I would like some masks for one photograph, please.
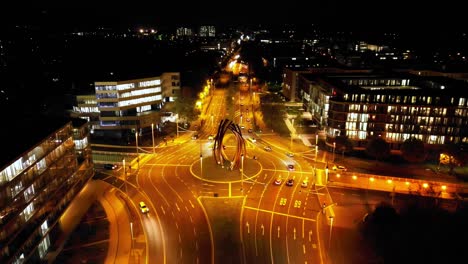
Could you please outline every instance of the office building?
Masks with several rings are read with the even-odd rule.
[[[77,101],[77,105],[73,107],[71,116],[85,119],[90,122],[91,131],[94,135],[118,138],[128,137],[137,130],[140,131],[143,129],[151,127],[151,124],[160,124],[160,111],[165,103],[174,101],[180,93],[180,74],[177,72],[168,72],[156,77],[119,81],[99,82],[95,82],[95,95],[80,95],[76,97]]]

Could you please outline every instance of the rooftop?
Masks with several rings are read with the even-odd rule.
[[[465,96],[468,89],[468,83],[463,81],[441,76],[419,76],[407,73],[394,72],[344,73],[332,73],[321,72],[317,73],[304,74],[305,78],[310,81],[323,81],[347,92],[360,92],[371,93],[374,91],[380,93],[384,92],[390,94],[396,93],[422,94],[443,94],[455,96]],[[373,83],[367,82],[360,82],[360,80],[377,80]],[[399,80],[401,84],[392,83],[391,80]]]

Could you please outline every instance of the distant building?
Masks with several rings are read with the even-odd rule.
[[[297,80],[296,86],[298,98],[303,102],[303,107],[326,131],[328,143],[334,142],[334,138],[338,136],[346,136],[353,141],[355,147],[364,147],[369,139],[376,136],[382,137],[390,144],[393,149],[399,149],[401,144],[408,138],[413,137],[420,139],[427,145],[440,145],[450,143],[468,143],[468,98],[467,94],[468,86],[466,82],[440,77],[424,77],[402,73],[375,73],[371,71],[362,70],[354,72],[325,69],[321,73],[318,69],[309,73],[300,73]]]
[[[209,26],[203,25],[205,26],[200,26],[199,32],[199,36],[202,37],[215,37],[216,35],[216,33],[215,26]]]
[[[90,122],[91,132],[97,136],[103,136],[119,138],[128,136],[136,131],[151,127],[151,124],[156,124],[160,123],[160,111],[164,104],[175,100],[180,92],[180,74],[176,72],[169,72],[157,77],[120,81],[102,82],[95,82],[96,95],[80,95],[76,97],[77,101],[77,105],[73,107],[72,116],[85,119]]]
[[[63,246],[64,241],[60,219],[67,208],[94,173],[89,142],[89,130],[85,120],[52,120],[43,117],[32,120],[25,119],[15,124],[15,133],[9,134],[2,146],[6,149],[0,155],[0,263],[48,263],[49,254]]]
[[[194,35],[192,29],[190,28],[184,27],[180,27],[176,29],[176,36],[181,37],[189,37]]]

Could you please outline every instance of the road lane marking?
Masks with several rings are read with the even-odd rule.
[[[177,203],[175,203],[177,209],[180,213],[180,209]]]
[[[262,235],[264,235],[264,225],[262,224],[261,223]]]
[[[162,205],[161,204],[161,209],[164,215],[165,215],[165,211]]]
[[[192,219],[191,215],[189,215],[191,223],[193,223],[193,219]]]
[[[179,243],[181,243],[181,237],[179,233],[178,237],[179,239]]]
[[[192,203],[190,199],[189,202],[191,204],[192,208],[195,208],[193,203]]]
[[[285,216],[293,218],[301,219],[313,222],[317,222],[316,221],[315,219],[311,219],[309,218],[292,215],[287,214],[283,213],[276,212],[268,210],[261,209],[247,206],[244,206],[245,209],[249,209],[264,212],[269,213],[274,215],[278,215]]]
[[[196,235],[196,231],[194,227],[193,231],[194,235]]]
[[[309,233],[309,242],[311,242],[312,232],[312,230],[310,230]]]
[[[295,226],[293,230],[294,236],[294,240],[296,240],[296,230]]]
[[[247,232],[250,233],[249,223],[247,222],[246,221]]]
[[[277,229],[278,233],[278,239],[280,236],[280,227],[279,225]]]
[[[179,229],[177,222],[174,224],[176,224],[176,228]]]
[[[303,253],[306,254],[306,247],[303,243]]]
[[[304,225],[305,221],[303,218],[302,225],[302,238],[304,238]]]

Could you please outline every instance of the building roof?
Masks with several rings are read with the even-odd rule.
[[[406,93],[415,94],[425,94],[429,95],[438,94],[443,94],[453,96],[465,96],[468,90],[468,83],[463,81],[441,76],[419,76],[407,73],[399,72],[389,72],[350,72],[344,73],[330,72],[326,73],[320,72],[317,73],[303,74],[304,78],[310,81],[323,81],[332,85],[346,92],[376,93],[397,94],[402,94]],[[351,85],[343,81],[352,79],[408,79],[410,84],[398,90],[398,86],[382,85]],[[371,87],[382,89],[371,89]]]
[[[0,130],[0,136],[2,141],[0,155],[0,170],[8,165],[27,151],[42,141],[55,131],[62,127],[72,120],[64,117],[28,116],[19,116],[4,117],[3,120],[4,124]]]

